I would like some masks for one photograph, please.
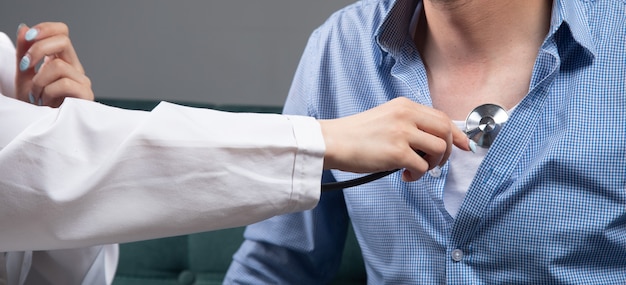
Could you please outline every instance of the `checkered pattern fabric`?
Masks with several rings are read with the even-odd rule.
[[[234,257],[226,283],[323,284],[336,270],[347,223],[352,222],[362,250],[370,284],[626,284],[626,3],[619,0],[555,0],[550,31],[537,57],[528,94],[518,105],[481,164],[456,217],[452,218],[445,210],[442,197],[448,166],[443,167],[441,176],[426,175],[418,182],[404,183],[398,173],[362,186],[324,194],[318,207],[310,211],[277,217],[248,227],[245,242]],[[320,118],[344,117],[366,110],[396,97],[403,96],[431,106],[425,69],[408,31],[413,12],[421,7],[417,0],[375,1],[364,0],[338,11],[311,36],[297,71],[285,108],[285,113],[310,115]],[[355,178],[355,174],[332,171],[323,176],[328,181]]]

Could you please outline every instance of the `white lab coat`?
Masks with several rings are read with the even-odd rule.
[[[51,284],[108,284],[113,277],[117,260],[117,247],[111,244],[240,226],[262,220],[275,215],[313,208],[319,200],[324,144],[319,125],[313,118],[265,114],[235,114],[180,106],[163,102],[150,112],[123,110],[84,100],[67,99],[59,109],[35,106],[7,97],[13,95],[13,81],[15,62],[13,45],[4,34],[0,34],[0,92],[8,96],[0,96],[0,252],[7,252],[4,266],[0,265],[0,280],[4,274],[9,284],[45,284],[44,279]]]

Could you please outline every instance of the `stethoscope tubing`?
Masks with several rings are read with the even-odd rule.
[[[375,180],[382,178],[391,174],[401,169],[396,169],[394,170],[373,173],[357,178],[345,181],[323,183],[321,186],[321,191],[324,192],[349,188],[357,186],[368,183]]]
[[[349,180],[337,182],[322,183],[321,187],[321,191],[324,192],[343,189],[358,186],[364,184],[380,179],[400,170],[400,169],[385,171],[373,173],[364,176]],[[415,151],[423,158],[426,154],[421,151]]]

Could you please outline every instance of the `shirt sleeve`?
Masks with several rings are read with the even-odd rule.
[[[5,166],[0,174],[0,251],[62,249],[156,238],[246,225],[280,214],[310,209],[319,201],[324,145],[319,125],[314,119],[271,114],[238,114],[181,106],[164,102],[150,112],[123,110],[88,101],[68,98],[59,109],[35,106],[0,95],[0,112],[4,119],[0,121],[0,165]]]
[[[349,220],[342,191],[323,193],[318,206],[311,210],[279,216],[248,226],[244,234],[244,242],[235,254],[225,277],[224,284],[327,284],[332,280],[339,268],[346,237]],[[315,31],[308,43],[297,70],[283,113],[299,115],[315,115],[315,109],[308,102],[320,102],[313,96],[318,89],[314,83],[319,75],[315,73],[320,70],[316,36]],[[328,170],[324,175],[323,180],[329,182],[335,180]]]

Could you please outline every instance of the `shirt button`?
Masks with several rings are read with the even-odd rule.
[[[462,250],[458,249],[454,249],[451,253],[451,256],[454,261],[458,262],[462,260],[464,256],[464,254]]]
[[[436,166],[436,167],[430,170],[429,173],[431,176],[437,178],[441,176],[442,172],[441,168],[438,166]]]

